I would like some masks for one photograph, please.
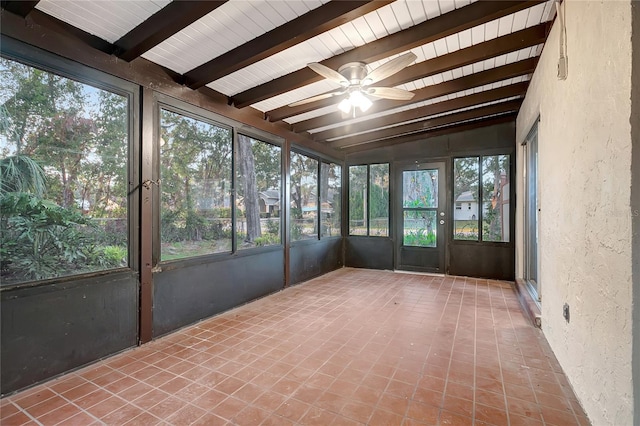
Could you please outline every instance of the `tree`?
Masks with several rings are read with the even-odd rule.
[[[41,198],[43,197],[46,191],[46,176],[43,169],[36,161],[25,155],[16,155],[6,157],[0,160],[0,196],[4,196],[8,193],[17,192],[30,192]]]
[[[243,193],[244,197],[245,213],[247,224],[246,242],[253,243],[255,239],[261,237],[260,212],[259,200],[256,179],[255,161],[252,146],[252,142],[250,138],[241,134],[238,137],[238,156],[240,172],[243,178]]]

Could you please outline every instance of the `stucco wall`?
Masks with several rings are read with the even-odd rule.
[[[567,0],[565,6],[569,68],[568,80],[557,79],[559,24],[557,19],[550,34],[518,118],[516,127],[518,144],[524,140],[532,124],[539,114],[539,196],[540,204],[539,241],[540,250],[539,271],[541,290],[543,331],[589,417],[594,425],[633,425],[632,342],[632,315],[631,148],[631,1],[587,1]],[[518,249],[517,276],[522,277],[522,218],[524,196],[518,198],[517,233]],[[524,195],[522,185],[522,148],[518,147],[518,193]],[[564,302],[570,304],[571,316],[569,324],[561,315]]]

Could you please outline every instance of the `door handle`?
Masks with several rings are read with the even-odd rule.
[[[442,226],[445,222],[444,220],[440,220],[439,222]]]

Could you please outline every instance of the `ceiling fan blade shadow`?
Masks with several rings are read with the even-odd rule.
[[[367,75],[363,84],[368,85],[382,80],[398,72],[413,62],[414,62],[417,56],[411,52],[405,54],[393,59],[378,67],[369,73]]]
[[[322,76],[331,81],[333,81],[345,87],[349,85],[349,81],[342,75],[336,71],[319,63],[313,63],[306,64],[308,67],[318,74]]]
[[[334,91],[314,96],[297,101],[287,105],[289,106],[287,107],[294,107],[320,100],[325,99],[343,94],[345,92],[342,90],[337,90],[339,91]]]
[[[369,87],[366,91],[367,94],[371,96],[385,99],[398,100],[408,100],[412,99],[415,95],[414,93],[403,89],[384,87]]]

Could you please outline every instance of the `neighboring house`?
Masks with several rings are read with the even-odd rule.
[[[260,213],[267,213],[271,216],[272,215],[277,215],[280,209],[280,191],[272,189],[259,192],[259,197]]]
[[[455,207],[454,220],[476,220],[478,217],[478,202],[471,191],[465,191],[458,196],[455,201]]]

